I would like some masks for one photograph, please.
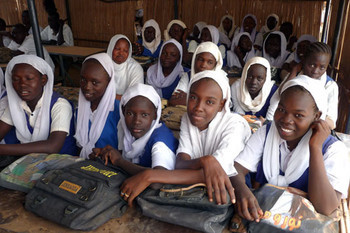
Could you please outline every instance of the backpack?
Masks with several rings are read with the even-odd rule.
[[[101,162],[89,160],[85,160],[64,168],[46,172],[27,195],[25,201],[25,208],[30,211],[42,217],[73,229],[80,230],[93,230],[95,229],[113,217],[119,217],[127,210],[127,203],[119,196],[120,191],[119,187],[128,176],[119,168],[106,166]]]

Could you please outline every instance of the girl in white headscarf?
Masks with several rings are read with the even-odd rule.
[[[228,49],[231,47],[231,42],[233,38],[236,27],[233,17],[231,15],[227,14],[228,15],[224,15],[221,19],[220,24],[218,28],[220,36],[219,41],[220,43],[225,45]]]
[[[330,130],[325,120],[326,94],[322,85],[318,82],[302,75],[286,83],[283,87],[278,109],[275,114],[273,122],[259,129],[249,140],[245,148],[235,161],[235,166],[239,174],[232,181],[240,181],[248,171],[257,172],[256,179],[260,184],[268,183],[273,185],[294,187],[308,193],[308,197],[318,212],[328,215],[336,209],[341,197],[346,197],[349,183],[349,165],[345,145],[330,134]],[[253,197],[248,188],[241,183],[236,191],[245,193],[247,199]],[[245,208],[260,210],[259,206],[248,201]],[[245,216],[252,220],[252,216]],[[242,208],[242,212],[247,210]]]
[[[193,54],[197,47],[200,42],[200,37],[202,29],[207,25],[205,22],[197,22],[194,26],[193,31],[189,37],[188,39],[190,40],[188,45],[187,52],[191,54]],[[191,58],[191,55],[189,55],[189,58]],[[190,62],[190,59],[189,60]]]
[[[96,147],[101,148],[110,145],[116,149],[118,146],[117,125],[120,117],[119,114],[119,100],[116,100],[115,95],[115,83],[113,79],[114,75],[113,61],[105,52],[87,57],[83,64],[81,72],[81,86],[79,94],[79,98],[77,118],[77,124],[75,137],[79,146],[81,147],[80,157],[87,158],[92,153],[92,149]]]
[[[212,70],[217,71],[221,70],[223,65],[223,61],[221,53],[218,47],[212,42],[203,42],[198,46],[193,55],[192,59],[190,77],[191,75],[191,79],[194,75],[194,74],[205,70]],[[187,96],[189,89],[189,77],[184,75],[180,80],[172,95],[171,99],[169,101],[169,105],[186,105]]]
[[[161,39],[161,32],[158,23],[153,19],[149,19],[151,20],[146,21],[143,26],[142,29],[142,39],[138,40],[137,43],[143,46],[143,50],[142,53],[136,55],[153,57],[151,58],[157,58],[159,55],[160,49],[162,45],[163,41]]]
[[[4,85],[4,80],[5,82],[4,75],[2,69],[0,69],[0,118],[7,107],[8,105],[6,94],[6,89]]]
[[[276,32],[271,32],[266,38],[263,45],[262,57],[266,58],[270,63],[271,67],[281,68],[290,53],[287,50],[287,44],[286,39],[283,33],[279,31],[274,31]]]
[[[161,101],[159,96],[155,91],[153,87],[145,84],[137,84],[127,89],[120,102],[120,120],[118,126],[119,151],[109,146],[102,149],[94,149],[94,156],[101,156],[107,163],[109,159],[113,164],[122,168],[131,175],[133,175],[149,168],[164,169],[173,170],[175,163],[175,152],[179,143],[170,130],[166,127],[164,123],[160,123],[161,111]]]
[[[41,58],[34,55],[21,55],[13,58],[9,63],[6,70],[5,79],[9,105],[0,119],[0,140],[14,127],[16,132],[16,136],[21,144],[11,145],[1,145],[1,154],[19,156],[31,153],[63,153],[76,154],[73,126],[72,111],[72,107],[69,102],[53,91],[54,76],[51,68],[46,61]]]
[[[113,60],[114,72],[114,77],[117,99],[120,99],[127,88],[137,83],[144,83],[144,77],[143,70],[140,64],[132,58],[131,53],[132,55],[132,45],[127,37],[121,34],[117,34],[111,38],[110,42],[108,46],[107,53]]]
[[[167,28],[164,32],[164,37],[165,41],[167,41],[171,39],[175,39],[176,40],[180,43],[182,44],[182,38],[184,31],[187,27],[185,23],[183,21],[179,20],[173,20],[168,23]],[[181,28],[176,28],[179,27]]]
[[[231,197],[230,201],[234,202],[234,196],[232,187],[228,177],[236,174],[233,164],[235,158],[243,148],[251,133],[247,122],[239,115],[230,112],[230,89],[227,77],[223,71],[208,71],[198,72],[190,81],[190,93],[188,97],[187,112],[182,118],[180,133],[180,143],[177,151],[176,168],[181,170],[167,171],[156,170],[143,172],[131,178],[124,183],[121,188],[122,193],[127,193],[129,203],[151,183],[189,184],[205,182],[207,185],[209,200],[213,201],[213,192],[215,189],[215,196],[217,204],[226,203],[226,189],[223,193],[218,187],[224,187],[228,190]],[[215,176],[212,174],[215,170]]]
[[[245,65],[243,70],[241,79],[232,84],[231,89],[232,98],[233,104],[233,111],[242,115],[253,115],[265,118],[269,107],[271,98],[278,88],[278,86],[274,84],[275,82],[271,80],[271,74],[270,65],[268,61],[264,58],[260,57],[252,57]]]
[[[225,67],[226,63],[226,50],[225,46],[220,44],[219,41],[219,36],[220,38],[219,31],[215,26],[211,25],[206,25],[203,29],[200,36],[201,40],[201,42],[205,42],[210,41],[217,45],[221,53],[221,55],[223,59],[223,64]]]
[[[237,34],[234,38],[232,43],[231,50],[227,51],[227,65],[230,67],[236,67],[240,68],[244,67],[244,64],[250,59],[255,56],[255,50],[252,44],[252,42],[249,33],[245,32],[244,32]]]
[[[255,15],[251,14],[247,14],[243,19],[241,25],[242,26],[236,29],[235,32],[234,38],[238,33],[243,32],[248,32],[250,35],[252,42],[255,43],[255,41],[257,33],[256,29],[257,25],[257,20]]]
[[[278,15],[274,14],[270,14],[266,19],[266,21],[265,25],[261,28],[259,33],[257,34],[254,46],[258,46],[259,50],[261,50],[263,44],[264,38],[265,36],[266,38],[267,33],[272,32],[278,30],[279,26],[279,19]]]
[[[187,75],[181,63],[182,59],[182,48],[181,44],[174,39],[170,39],[164,43],[162,47],[160,52],[160,56],[157,63],[148,68],[147,75],[147,84],[153,86],[160,97],[166,99],[170,99],[172,94],[179,82],[182,76]]]

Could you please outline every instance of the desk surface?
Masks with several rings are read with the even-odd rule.
[[[54,46],[48,45],[43,47],[47,48],[46,49],[50,54],[61,55],[71,56],[82,57],[86,57],[93,54],[106,51],[106,49],[100,48],[85,47],[75,46]]]
[[[0,68],[6,68],[8,63],[0,63]]]

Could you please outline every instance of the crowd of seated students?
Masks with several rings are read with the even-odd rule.
[[[349,182],[349,165],[345,145],[330,134],[336,125],[338,108],[338,85],[326,74],[332,53],[330,47],[310,35],[302,35],[291,52],[291,24],[286,22],[279,27],[279,17],[274,14],[268,16],[265,24],[259,31],[255,15],[249,14],[243,18],[240,28],[236,26],[231,15],[223,15],[218,28],[199,21],[190,35],[185,23],[176,19],[169,23],[162,38],[158,23],[152,19],[146,21],[142,29],[142,38],[133,44],[125,35],[117,34],[111,38],[106,53],[95,54],[86,58],[81,67],[78,109],[75,113],[68,101],[53,91],[53,71],[50,61],[35,56],[28,47],[34,43],[28,32],[28,26],[17,24],[10,34],[14,41],[8,46],[18,54],[9,62],[4,75],[0,72],[1,92],[0,141],[13,129],[16,144],[0,143],[0,164],[2,168],[15,159],[32,152],[51,153],[66,153],[88,159],[100,157],[105,161],[121,167],[132,176],[121,186],[121,195],[131,206],[134,199],[146,188],[154,183],[185,184],[206,183],[210,201],[216,200],[218,204],[224,203],[227,190],[241,217],[252,221],[261,218],[261,210],[246,182],[245,175],[249,172],[257,172],[256,181],[262,184],[268,183],[279,186],[291,186],[305,191],[317,211],[327,216],[337,208],[341,198],[347,197]],[[160,121],[162,108],[161,99],[167,99],[170,106],[185,105],[187,109],[181,120],[180,137],[176,139],[166,125]],[[41,32],[42,39],[60,45],[74,45],[66,27],[55,14],[49,17],[49,26]],[[225,65],[242,69],[241,78],[230,86],[227,73],[222,70]],[[148,68],[146,78],[141,65],[132,57],[136,55],[149,56],[158,60]],[[253,135],[244,115],[254,115],[264,125]],[[272,80],[271,67],[281,69],[283,76],[280,80]],[[6,34],[2,34],[0,45],[5,45]],[[72,127],[76,119],[76,129]],[[10,45],[16,42],[19,46]]]

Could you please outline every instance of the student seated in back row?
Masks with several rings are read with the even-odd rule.
[[[197,47],[193,55],[192,59],[190,75],[190,80],[188,76],[184,75],[181,78],[170,99],[168,104],[173,106],[178,105],[187,105],[187,95],[189,91],[189,85],[190,81],[196,73],[206,70],[212,70],[217,71],[221,70],[223,65],[223,61],[220,50],[214,43],[210,42],[203,42]]]
[[[118,35],[113,36],[110,41],[108,46],[107,53],[113,60],[114,71],[114,75],[113,79],[115,83],[116,93],[116,97],[119,101],[123,95],[127,88],[137,83],[144,83],[144,75],[143,70],[141,66],[137,61],[132,58],[132,44],[126,36],[120,34],[116,34]]]
[[[12,144],[0,145],[1,161],[7,158],[4,156],[11,156],[12,160],[24,155],[31,153],[61,153],[75,155],[76,151],[75,141],[73,137],[74,131],[72,112],[72,107],[70,103],[53,91],[53,81],[54,77],[51,67],[42,59],[33,55],[21,55],[13,58],[9,63],[6,70],[5,78],[9,105],[0,119],[0,140],[2,140],[10,130],[14,127],[16,131],[16,135],[19,144]],[[2,164],[3,167],[9,164]]]
[[[119,105],[120,101],[115,98],[115,83],[113,79],[114,75],[113,62],[111,58],[105,53],[101,53],[87,57],[83,63],[81,71],[81,78],[80,82],[81,86],[79,97],[76,132],[75,136],[78,146],[81,147],[80,157],[87,158],[92,152],[93,147],[102,148],[108,145],[118,149],[118,134],[117,125],[120,119],[119,110]]]
[[[107,164],[109,161],[113,164],[120,167],[132,176],[150,168],[165,170],[173,170],[175,165],[175,152],[178,145],[178,141],[173,135],[170,129],[167,128],[164,123],[159,122],[161,114],[161,101],[159,96],[151,86],[143,84],[137,84],[127,89],[122,98],[120,104],[120,120],[118,126],[118,148],[114,148],[109,145],[103,148],[95,148],[89,158],[93,158],[100,156]]]
[[[182,47],[180,43],[174,39],[170,39],[164,43],[162,47],[160,52],[160,56],[157,63],[148,68],[146,83],[154,87],[154,88],[160,97],[169,100],[173,93],[180,80],[183,76],[187,76],[188,69],[184,68],[181,64],[183,52]]]
[[[308,193],[308,198],[319,213],[329,215],[338,207],[341,197],[346,199],[349,185],[349,162],[347,156],[347,149],[343,143],[330,135],[330,128],[325,120],[326,94],[319,82],[303,75],[285,83],[277,109],[274,115],[274,121],[258,130],[249,140],[246,146],[235,161],[235,167],[238,172],[237,176],[231,178],[237,200],[237,208],[239,215],[251,221],[258,221],[263,214],[254,196],[245,183],[245,175],[249,172],[257,172],[255,180],[262,185],[266,183],[279,186],[296,188]]]
[[[244,67],[241,79],[232,84],[231,88],[231,92],[233,104],[233,111],[242,115],[254,115],[258,117],[263,120],[266,116],[268,109],[270,105],[270,101],[273,95],[276,91],[278,87],[275,82],[271,80],[271,71],[269,62],[265,58],[259,57],[253,57],[248,61]]]
[[[134,198],[138,196],[143,190],[153,183],[185,184],[206,183],[208,191],[209,200],[213,202],[213,190],[217,204],[226,203],[226,190],[230,193],[230,201],[234,202],[234,192],[228,177],[236,174],[233,166],[233,162],[235,158],[243,149],[251,133],[248,124],[241,115],[230,113],[230,87],[225,73],[221,71],[209,71],[207,70],[196,74],[190,81],[187,108],[187,113],[182,118],[180,133],[180,144],[177,150],[176,165],[176,170],[172,171],[154,170],[147,170],[136,175],[125,181],[121,188],[122,193],[127,194],[124,196],[131,206]]]

